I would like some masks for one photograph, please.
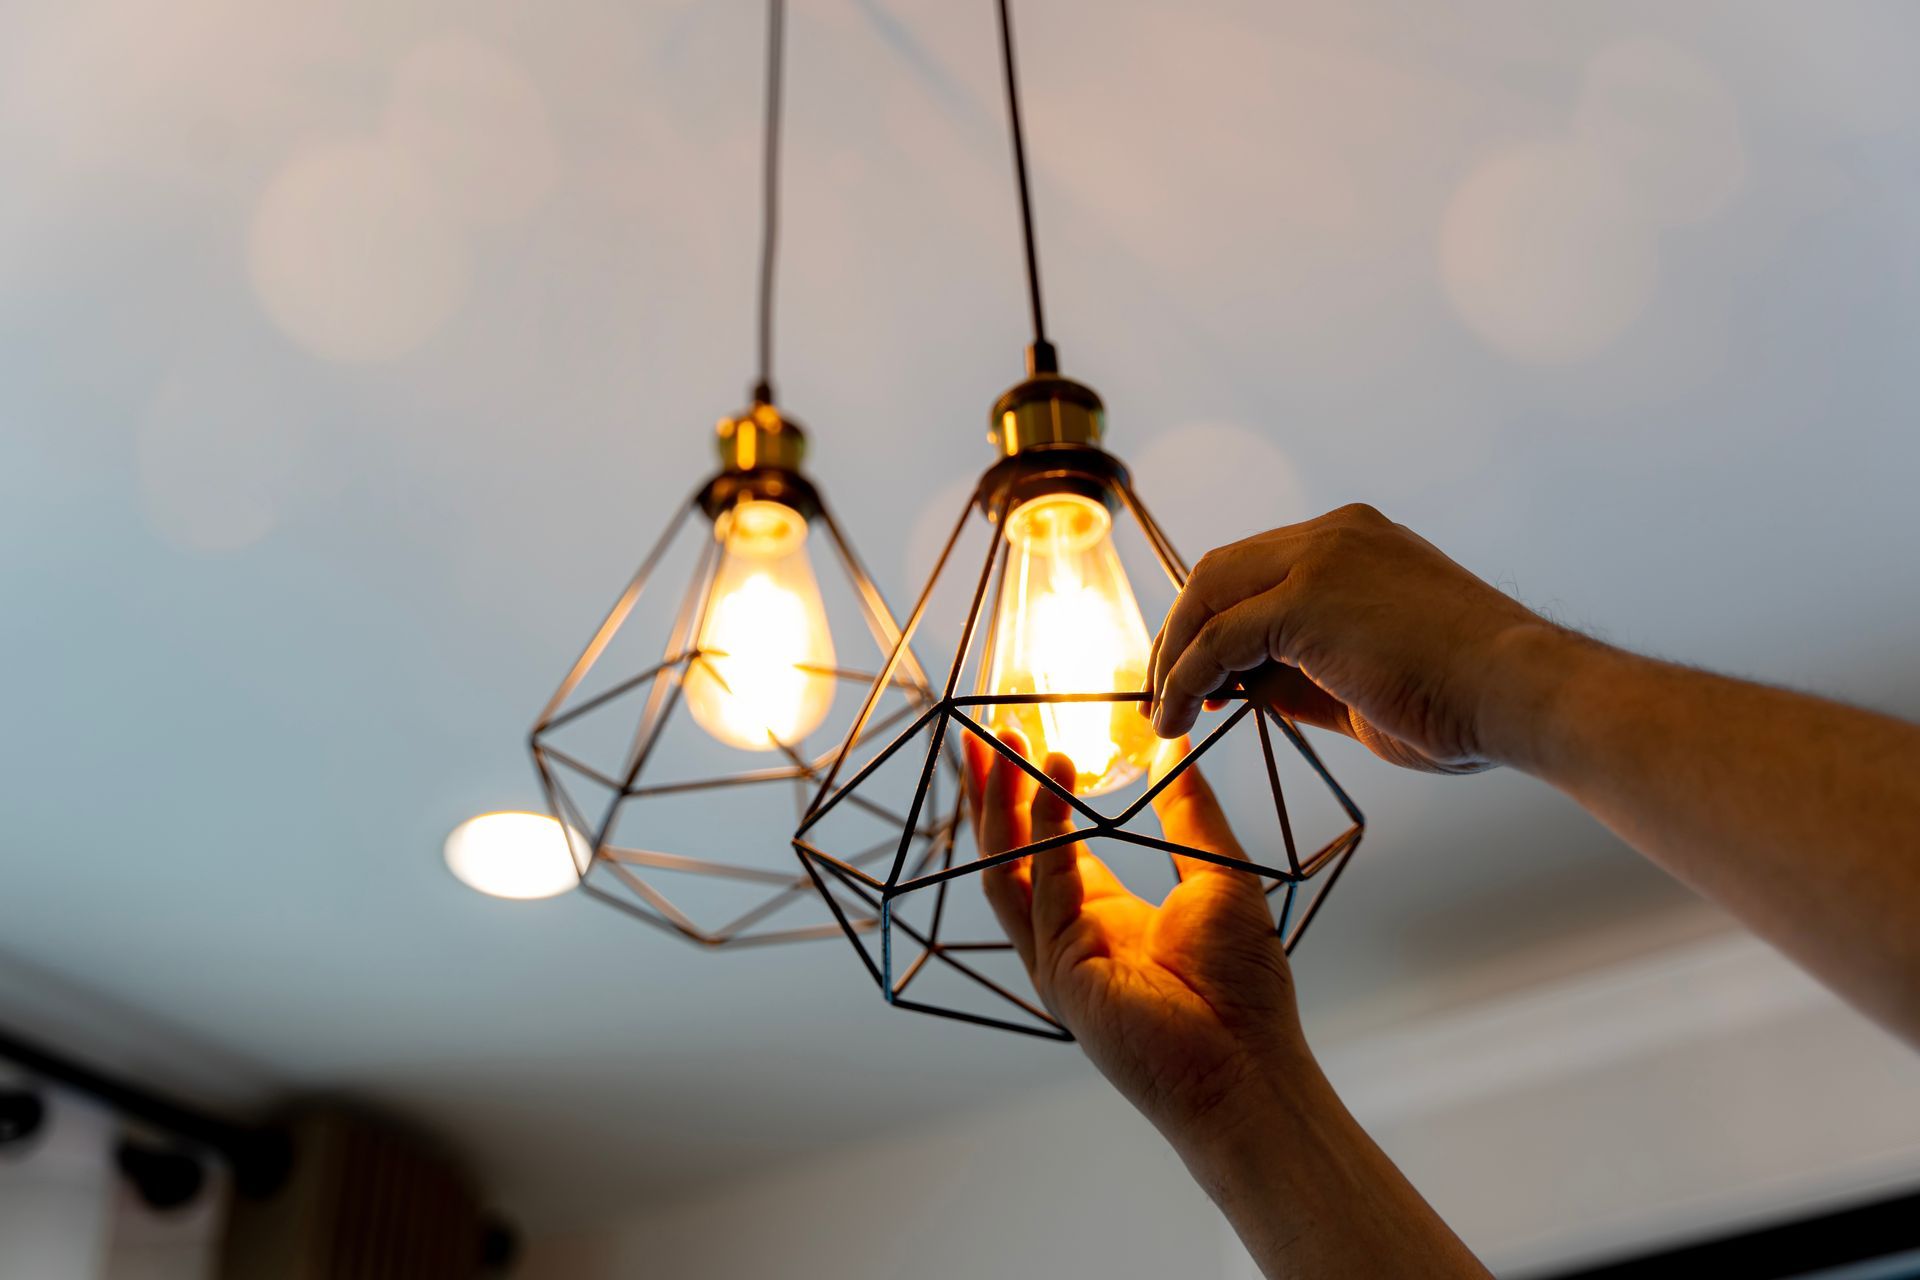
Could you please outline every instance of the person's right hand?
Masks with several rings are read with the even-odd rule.
[[[1348,734],[1391,763],[1438,772],[1471,772],[1507,758],[1510,745],[1498,730],[1515,718],[1499,714],[1521,693],[1510,669],[1531,638],[1568,635],[1452,561],[1426,540],[1365,505],[1352,505],[1310,521],[1262,533],[1209,553],[1197,563],[1156,638],[1149,664],[1150,715],[1162,738],[1187,732],[1208,696],[1238,675],[1266,668],[1248,680],[1249,692],[1297,720]]]

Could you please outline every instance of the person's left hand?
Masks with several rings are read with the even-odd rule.
[[[1077,1039],[1100,1071],[1186,1155],[1229,1132],[1276,1084],[1293,1077],[1307,1050],[1300,1030],[1289,967],[1257,875],[1194,859],[1178,858],[1181,881],[1157,908],[1131,892],[1079,842],[983,871],[986,896],[1047,1006]],[[971,735],[967,743],[973,812],[983,857],[1072,829],[1072,808]],[[1200,849],[1245,857],[1199,769],[1189,767],[1156,797],[1154,807],[1168,839]],[[1155,781],[1186,754],[1187,742],[1163,742],[1152,769]],[[1071,790],[1075,774],[1071,762],[1056,753],[1044,763],[1047,775]],[[1013,733],[1003,740],[1024,757],[1026,745]]]

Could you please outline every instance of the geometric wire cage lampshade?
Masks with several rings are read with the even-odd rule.
[[[529,739],[535,765],[554,817],[566,828],[583,888],[591,895],[692,941],[710,945],[798,940],[871,927],[875,913],[845,894],[812,924],[794,922],[821,904],[781,840],[836,753],[807,747],[808,738],[837,747],[849,734],[829,717],[837,686],[866,691],[880,679],[879,710],[852,732],[857,742],[885,733],[932,702],[926,682],[877,590],[814,486],[799,472],[800,429],[764,403],[720,426],[727,465],[684,503],[537,720]],[[825,534],[829,586],[846,587],[872,661],[844,666],[832,650],[808,654],[805,635],[832,636],[803,546],[808,528]],[[636,626],[653,577],[687,529],[701,531],[690,575],[661,641],[621,643]],[[865,800],[871,818],[894,836],[907,824],[916,827],[910,842],[934,851],[952,844],[952,826],[918,822]],[[850,860],[864,866],[893,851],[877,842]],[[663,834],[699,853],[663,850]],[[803,581],[780,575],[799,556]]]
[[[1126,466],[1103,448],[1104,405],[1089,387],[1061,376],[1045,322],[1008,0],[997,0],[1001,57],[1033,330],[1025,380],[1001,396],[991,412],[989,438],[1004,456],[981,477],[949,536],[900,638],[793,836],[794,851],[887,1001],[897,1007],[1061,1040],[1072,1035],[1039,1001],[1009,942],[987,909],[979,872],[1060,845],[1085,841],[1135,893],[1148,896],[1150,878],[1178,880],[1181,856],[1219,864],[1261,877],[1289,953],[1312,922],[1361,841],[1365,820],[1294,723],[1259,695],[1266,672],[1254,672],[1218,692],[1185,748],[1161,746],[1141,711],[1150,641],[1117,536],[1131,531],[1155,567],[1142,580],[1177,592],[1189,571],[1136,494]],[[1078,829],[983,857],[963,856],[953,838],[930,848],[918,834],[924,824],[952,833],[964,815],[960,800],[943,813],[937,782],[968,736],[1071,806]],[[1159,828],[1154,797],[1205,756],[1211,768],[1236,755],[1258,764],[1229,789],[1238,795],[1263,786],[1271,796],[1270,829],[1240,833],[1245,857],[1175,842]],[[965,599],[940,697],[882,742],[870,725],[934,607],[959,544],[969,532],[984,533],[986,547],[977,574],[958,576]],[[892,856],[880,874],[848,820],[890,806],[905,815],[893,831]],[[1326,839],[1302,844],[1299,800],[1318,796]],[[1038,764],[1054,752],[1068,757],[1075,773],[1071,789],[1053,781]],[[1001,740],[1016,729],[1033,754],[1027,760]],[[1158,754],[1164,773],[1149,785],[1149,763]],[[1289,772],[1305,773],[1305,788],[1285,780]]]
[[[649,923],[706,946],[798,940],[871,927],[876,915],[854,896],[818,898],[782,842],[835,752],[807,745],[862,741],[928,706],[932,697],[886,606],[813,483],[802,473],[805,433],[773,406],[771,358],[785,3],[769,0],[758,317],[759,363],[751,408],[719,424],[720,467],[681,507],[540,715],[529,736],[534,762],[551,811],[565,831],[584,891]],[[887,837],[848,859],[863,866],[891,852],[901,833],[929,859],[952,847],[953,825],[913,820],[864,798],[857,804]],[[648,589],[686,547],[686,529],[698,530],[685,587],[671,613],[655,609]],[[868,687],[883,656],[888,662],[857,726],[842,725],[852,696],[835,696],[841,685]],[[807,543],[823,532],[829,572],[818,578]],[[835,645],[870,647],[871,663],[846,665]]]
[[[1086,557],[1088,540],[1132,528],[1172,592],[1184,584],[1188,569],[1137,495],[1125,465],[1100,446],[1103,409],[1091,389],[1044,371],[1011,390],[995,408],[995,439],[1007,456],[980,477],[894,650],[903,664],[945,577],[960,577],[968,595],[957,641],[938,698],[884,740],[868,727],[866,706],[793,837],[794,850],[889,1003],[902,1008],[1066,1041],[1071,1035],[1038,1001],[1005,938],[985,910],[978,872],[1066,843],[1083,842],[1143,897],[1152,872],[1178,878],[1172,854],[1233,867],[1261,877],[1287,951],[1297,945],[1361,841],[1365,820],[1296,725],[1260,698],[1258,672],[1220,692],[1184,752],[1151,787],[1136,766],[1155,745],[1142,711],[1144,668],[1113,660],[1117,648],[1086,628],[1062,637],[1062,660],[1008,661],[1006,650],[1027,629],[1086,618],[1099,585],[1085,575],[1064,586],[1051,559]],[[915,836],[940,794],[935,782],[965,736],[975,738],[1072,806],[1078,830],[980,858],[947,843],[931,858]],[[1242,755],[1238,792],[1260,787],[1271,793],[1263,828],[1241,830],[1245,859],[1173,842],[1160,831],[1151,806],[1154,795],[1204,758],[1212,768]],[[846,805],[865,810],[881,801],[904,812],[885,868],[836,837],[837,817]],[[1068,791],[1003,744],[998,734],[1019,728],[1035,752],[1065,749],[1076,765],[1077,785]],[[987,546],[974,574],[947,574],[969,528],[984,529]],[[1323,838],[1308,844],[1293,811],[1309,788],[1318,793]],[[891,659],[869,692],[868,705],[878,707],[896,668]],[[1087,647],[1107,654],[1090,670],[1076,662]],[[958,804],[934,820],[951,827],[963,816]],[[1123,575],[1121,607],[1137,610]]]

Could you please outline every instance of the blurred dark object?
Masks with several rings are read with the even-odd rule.
[[[184,1207],[196,1199],[206,1184],[206,1171],[201,1159],[175,1147],[124,1139],[115,1148],[115,1163],[120,1172],[132,1185],[149,1208],[164,1212]]]
[[[520,1255],[520,1241],[518,1233],[511,1224],[496,1216],[488,1218],[483,1230],[481,1253],[482,1268],[485,1275],[509,1275]]]
[[[0,1149],[28,1142],[41,1129],[45,1116],[45,1106],[38,1094],[27,1090],[0,1090]]]
[[[109,1075],[0,1026],[0,1058],[10,1061],[33,1076],[57,1083],[100,1102],[122,1116],[180,1140],[181,1144],[219,1155],[232,1169],[237,1187],[260,1194],[272,1189],[284,1177],[287,1152],[283,1136],[230,1122]]]
[[[314,1106],[295,1112],[285,1127],[291,1137],[293,1157],[290,1175],[271,1197],[236,1197],[230,1214],[219,1276],[227,1280],[473,1280],[485,1267],[490,1235],[476,1189],[456,1163],[429,1141],[388,1120],[333,1106]]]
[[[1553,1273],[1550,1280],[1746,1280],[1817,1280],[1821,1277],[1896,1280],[1920,1277],[1920,1191],[1899,1197],[1578,1270]]]

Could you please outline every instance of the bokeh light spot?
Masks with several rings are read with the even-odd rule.
[[[294,156],[271,181],[255,209],[249,248],[250,271],[258,297],[272,319],[293,340],[321,358],[351,363],[390,361],[418,348],[445,323],[465,295],[469,259],[461,234],[417,162],[405,150],[376,141],[318,144]]]
[[[1657,271],[1653,233],[1631,202],[1612,164],[1598,152],[1570,141],[1513,146],[1484,158],[1454,193],[1443,218],[1439,249],[1442,280],[1458,315],[1489,345],[1511,358],[1527,363],[1560,364],[1587,359],[1607,347],[1636,319],[1652,293]]]

